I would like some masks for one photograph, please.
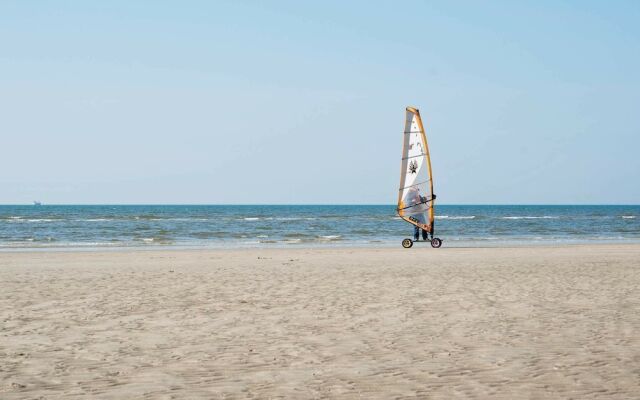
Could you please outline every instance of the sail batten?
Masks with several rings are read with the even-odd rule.
[[[429,181],[428,179],[427,181],[416,183],[412,185],[406,186],[399,189],[401,191],[405,189],[411,188],[412,187],[417,186],[428,183]]]
[[[423,124],[418,109],[411,107],[406,107],[405,124],[403,139],[403,147],[401,161],[401,168],[397,214],[404,220],[433,234],[434,220],[434,204],[433,183],[429,150]]]
[[[402,158],[403,160],[415,158],[419,157],[426,156],[426,153],[422,153],[424,154],[421,154],[413,156]]]

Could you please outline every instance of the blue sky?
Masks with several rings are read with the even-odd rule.
[[[640,115],[640,3],[635,1],[421,2],[169,1],[2,1],[0,5],[0,203],[26,203],[36,199],[48,203],[395,203],[397,192],[404,110],[408,104],[421,108],[431,147],[436,192],[442,204],[640,203]]]

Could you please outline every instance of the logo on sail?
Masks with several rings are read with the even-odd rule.
[[[411,174],[415,174],[417,171],[418,166],[416,161],[414,159],[409,165],[409,171]]]

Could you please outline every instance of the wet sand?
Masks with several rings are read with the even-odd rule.
[[[627,399],[640,397],[640,245],[457,249],[294,249],[206,250],[0,253],[0,399],[126,398],[289,399],[339,398],[350,399],[432,398],[525,399]]]

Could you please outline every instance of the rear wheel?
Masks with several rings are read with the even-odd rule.
[[[411,239],[407,238],[402,241],[402,246],[405,248],[411,248],[413,244],[413,241]]]
[[[433,248],[440,248],[442,244],[442,240],[438,238],[434,238],[431,240],[431,244]]]

